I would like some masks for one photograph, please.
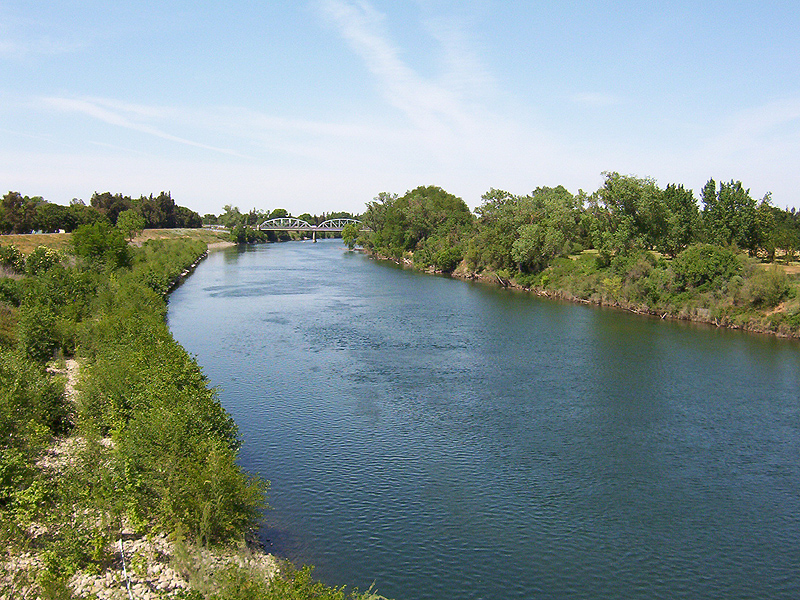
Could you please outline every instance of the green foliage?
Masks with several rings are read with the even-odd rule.
[[[306,566],[297,569],[286,563],[278,575],[268,581],[264,578],[255,577],[250,571],[234,566],[230,566],[215,577],[216,589],[204,597],[208,600],[387,600],[371,590],[361,593],[357,590],[348,591],[343,587],[331,587],[313,579],[311,567]],[[202,595],[196,598],[202,600]]]
[[[75,254],[96,263],[104,262],[113,268],[127,266],[130,262],[130,254],[127,243],[120,230],[114,227],[106,221],[98,221],[91,225],[82,225],[73,232],[72,239]]]
[[[15,245],[11,244],[6,246],[0,246],[0,266],[12,273],[23,273],[25,269],[25,260],[23,254]]]
[[[417,188],[400,197],[384,194],[379,195],[368,207],[363,219],[372,232],[366,239],[367,246],[383,255],[399,258],[407,253],[412,253],[416,263],[423,267],[433,266],[450,268],[455,260],[455,254],[444,250],[460,246],[459,241],[473,232],[474,226],[473,218],[466,204],[460,199],[435,186]]]
[[[606,174],[605,184],[590,198],[592,236],[594,245],[604,255],[609,257],[618,252],[625,252],[638,249],[652,249],[661,244],[667,230],[668,212],[660,190],[652,179],[642,179],[613,172]]]
[[[51,435],[61,433],[67,429],[68,423],[62,383],[49,377],[42,367],[13,352],[0,351],[0,415],[4,415],[0,422],[0,508],[13,500],[15,494],[27,490],[33,480],[35,472],[29,462],[49,441]]]
[[[57,317],[52,307],[45,303],[25,305],[21,308],[18,327],[18,335],[22,352],[27,356],[36,361],[44,361],[52,357],[60,346],[57,328]]]
[[[702,215],[706,234],[707,241],[717,245],[729,245],[734,244],[740,248],[747,250],[754,255],[759,243],[758,218],[755,200],[750,195],[749,190],[744,188],[740,181],[732,181],[728,183],[721,183],[718,190],[713,178],[704,186],[702,198],[704,206]]]
[[[688,248],[677,256],[673,261],[672,266],[680,289],[694,288],[699,289],[721,289],[732,277],[741,273],[742,266],[738,257],[732,250],[708,244],[696,244]]]
[[[40,197],[33,197],[23,196],[18,192],[10,191],[0,199],[0,233],[29,233],[35,228],[36,224],[37,208],[45,201]]]
[[[117,462],[127,501],[127,509],[137,522],[147,522],[154,517],[161,530],[169,531],[180,525],[186,528],[198,542],[205,544],[239,538],[246,529],[257,522],[267,487],[260,479],[247,477],[236,465],[236,452],[222,439],[208,430],[202,410],[181,399],[174,407],[159,406],[148,411],[136,413],[121,432],[116,435],[118,442]]]
[[[348,222],[343,228],[341,235],[343,243],[347,246],[349,250],[353,250],[357,244],[360,233],[360,228],[356,225]]]
[[[231,232],[231,238],[234,242],[242,244],[246,243],[250,244],[260,242],[264,242],[268,240],[268,232],[265,232],[245,224],[240,224],[235,226]]]
[[[0,278],[0,303],[5,303],[17,307],[19,306],[22,300],[22,286],[19,280],[7,277]]]
[[[120,230],[125,238],[129,240],[134,237],[145,228],[146,222],[143,216],[138,212],[132,209],[128,209],[119,213],[116,223],[116,227]]]
[[[663,192],[662,197],[666,213],[665,234],[659,238],[656,246],[660,251],[673,257],[683,250],[689,245],[701,239],[702,233],[702,223],[697,203],[691,190],[685,189],[683,185],[669,184]]]
[[[34,276],[51,268],[61,262],[61,256],[55,249],[40,245],[28,256],[26,267],[27,273]]]
[[[750,277],[743,291],[745,297],[750,304],[757,308],[767,309],[775,307],[789,295],[790,287],[787,275],[774,264],[771,268],[765,269],[757,269],[754,275]]]

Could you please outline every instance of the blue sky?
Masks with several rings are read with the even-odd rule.
[[[775,206],[800,206],[800,2],[597,2],[312,0],[232,3],[193,1],[0,1],[0,187],[64,204],[105,190],[135,196],[170,190],[177,202],[200,212],[220,212],[224,204],[267,210],[282,206],[294,213],[345,210],[356,212],[381,191],[402,193],[419,185],[439,185],[474,207],[491,187],[524,194],[539,186],[565,185],[571,192],[597,190],[604,170],[654,178],[659,184],[682,183],[698,192],[707,179],[741,180],[757,199],[771,191]]]

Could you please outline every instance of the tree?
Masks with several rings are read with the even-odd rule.
[[[28,233],[32,231],[36,225],[36,221],[37,207],[45,202],[41,197],[33,197],[23,196],[18,192],[9,191],[0,201],[0,232],[5,233]]]
[[[143,216],[133,209],[129,209],[119,213],[116,226],[122,233],[124,237],[130,241],[140,232],[145,228],[145,220]]]
[[[360,232],[360,228],[356,225],[352,223],[348,223],[343,227],[341,235],[343,243],[347,246],[349,250],[353,250],[357,243]]]
[[[728,183],[721,183],[718,191],[712,178],[703,189],[703,224],[707,241],[719,245],[728,245],[735,244],[740,248],[748,250],[751,255],[755,255],[759,244],[757,209],[755,200],[750,196],[749,189],[745,189],[740,181],[732,181]]]
[[[663,192],[662,197],[667,212],[666,229],[658,247],[659,251],[674,257],[689,245],[699,241],[702,233],[702,226],[699,209],[691,190],[685,189],[683,185],[669,184]]]
[[[519,199],[520,212],[524,215],[524,223],[518,227],[516,239],[512,244],[511,255],[521,272],[537,272],[542,270],[557,256],[569,253],[572,241],[576,236],[579,219],[579,213],[575,197],[562,186],[554,188],[538,188],[529,196]]]
[[[125,210],[133,208],[133,201],[130,197],[119,194],[112,194],[109,192],[99,193],[95,192],[91,199],[91,206],[98,210],[102,214],[108,218],[112,225],[115,225],[119,214]]]
[[[95,262],[104,262],[114,267],[124,266],[130,263],[130,257],[128,245],[120,230],[110,225],[108,221],[101,220],[89,225],[82,225],[73,232],[72,242],[76,255]]]
[[[46,202],[43,202],[36,207],[35,225],[36,229],[49,233],[55,232],[61,229],[67,230],[66,225],[68,209],[67,207]]]
[[[275,208],[269,215],[268,219],[282,218],[290,217],[290,213],[286,209],[280,208]]]
[[[217,219],[220,224],[231,230],[244,221],[242,215],[238,207],[233,206],[227,203],[223,208],[223,212]]]
[[[667,211],[664,205],[661,192],[653,179],[641,179],[612,172],[606,174],[605,184],[590,199],[589,213],[591,217],[592,240],[594,245],[605,258],[636,249],[652,249],[662,244],[667,227]]]

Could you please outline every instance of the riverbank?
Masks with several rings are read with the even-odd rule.
[[[193,600],[239,598],[245,589],[251,598],[344,598],[343,593],[312,580],[308,567],[298,570],[262,550],[255,533],[264,515],[268,482],[243,471],[238,464],[239,431],[196,362],[173,338],[165,323],[167,296],[199,266],[210,250],[204,241],[169,230],[127,247],[128,254],[93,258],[36,250],[22,259],[18,271],[2,280],[0,303],[5,338],[0,341],[0,526],[0,600],[24,597],[122,599],[189,598]],[[351,592],[346,598],[365,599],[378,596]],[[215,250],[235,245],[217,238]],[[49,257],[49,263],[34,262],[37,255]],[[100,230],[98,244],[108,243]]]
[[[597,278],[600,285],[586,286],[585,273],[579,273],[580,277],[561,277],[568,285],[559,288],[556,282],[546,286],[521,284],[513,275],[487,270],[479,272],[468,268],[466,261],[462,261],[450,274],[430,266],[421,268],[413,262],[412,257],[393,258],[364,250],[373,258],[388,261],[422,272],[449,276],[456,279],[498,286],[536,295],[540,297],[617,310],[663,320],[684,321],[790,339],[800,339],[800,321],[797,317],[797,281],[800,269],[797,265],[774,265],[793,284],[788,299],[766,310],[759,310],[752,307],[736,307],[733,295],[722,297],[707,294],[693,303],[687,302],[684,306],[655,308],[645,303],[630,302],[614,297],[609,288],[616,284],[618,295],[623,282],[619,279],[613,280],[614,273],[607,273],[608,277]],[[539,281],[553,281],[549,276],[555,270],[550,267],[538,276]],[[759,268],[762,272],[770,266],[751,263],[751,268],[757,275]],[[592,252],[566,259],[576,262],[582,256],[593,257]],[[573,291],[576,287],[581,287],[579,295]],[[604,279],[607,284],[603,290]]]

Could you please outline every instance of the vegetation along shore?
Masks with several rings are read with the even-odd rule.
[[[254,534],[264,514],[268,483],[242,471],[236,462],[240,442],[236,427],[194,359],[172,337],[166,325],[166,294],[206,253],[208,244],[230,244],[228,234],[193,229],[141,230],[143,223],[119,218],[113,224],[107,214],[85,207],[77,209],[91,217],[68,233],[6,236],[0,243],[0,546],[0,599],[57,598],[311,599],[378,598],[373,594],[328,587],[312,579],[309,568],[298,569],[259,550]],[[9,193],[11,203],[21,196]]]
[[[740,182],[718,183],[711,179],[702,191],[702,210],[692,191],[674,183],[662,189],[651,180],[607,172],[603,186],[590,195],[581,191],[574,195],[562,187],[541,187],[522,197],[493,188],[483,196],[483,202],[473,214],[464,201],[435,186],[419,187],[401,196],[383,193],[368,204],[362,218],[369,231],[345,230],[342,238],[352,247],[359,245],[374,255],[418,268],[470,279],[479,279],[535,292],[540,295],[612,307],[665,318],[684,319],[788,337],[800,337],[799,264],[795,261],[800,242],[800,212],[773,207],[768,196],[756,202]]]

